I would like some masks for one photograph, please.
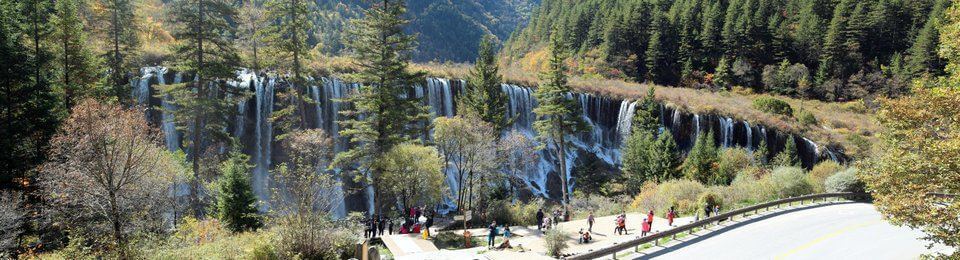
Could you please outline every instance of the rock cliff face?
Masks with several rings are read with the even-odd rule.
[[[659,117],[662,131],[671,131],[682,151],[689,151],[697,135],[712,131],[717,145],[724,147],[743,147],[753,152],[765,140],[772,155],[782,150],[786,142],[796,142],[803,166],[809,168],[821,160],[844,160],[843,154],[817,144],[808,139],[783,133],[775,129],[718,115],[704,115],[692,114],[667,106],[661,106]],[[276,90],[285,87],[283,79],[241,71],[235,81],[229,82],[232,86],[249,90],[254,96],[238,105],[235,120],[227,130],[241,140],[244,152],[251,155],[255,167],[253,176],[254,190],[261,199],[266,200],[270,197],[271,178],[269,170],[277,160],[282,159],[283,153],[275,143],[276,132],[268,119],[273,110]],[[568,170],[588,159],[601,162],[609,169],[617,169],[620,164],[622,142],[631,129],[631,123],[636,107],[635,100],[623,100],[583,93],[569,93],[568,98],[578,100],[583,109],[583,116],[592,127],[592,131],[576,135],[568,152]],[[318,102],[310,113],[314,127],[323,129],[334,138],[336,152],[348,149],[346,140],[339,136],[340,128],[338,124],[340,112],[350,108],[350,103],[337,102],[359,86],[333,78],[320,78],[309,88],[311,97]],[[134,99],[153,108],[147,110],[147,116],[163,130],[168,148],[173,151],[181,147],[180,135],[169,120],[172,116],[155,107],[173,108],[165,99],[156,97],[155,85],[181,83],[185,76],[159,67],[142,68],[141,76],[132,83]],[[434,78],[427,78],[423,83],[410,87],[410,93],[422,99],[425,104],[430,106],[434,116],[455,116],[456,97],[462,92],[465,81]],[[558,199],[561,192],[554,147],[549,146],[539,154],[540,161],[521,177],[534,195]],[[501,89],[509,96],[508,117],[517,117],[512,128],[531,137],[535,135],[532,125],[535,120],[533,110],[537,105],[532,89],[521,86],[504,84]],[[343,201],[334,213],[342,217],[349,211],[362,211],[373,205],[368,196],[372,191],[349,193],[342,187],[334,193]],[[459,186],[455,178],[448,178],[447,183],[452,187]],[[344,179],[344,187],[358,187],[356,183]],[[577,186],[572,181],[571,190]]]

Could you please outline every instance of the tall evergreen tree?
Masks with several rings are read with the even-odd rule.
[[[56,129],[58,121],[53,110],[56,102],[51,95],[43,73],[37,78],[37,66],[43,64],[36,54],[36,50],[28,38],[35,37],[30,26],[20,26],[26,24],[30,24],[24,14],[31,12],[26,9],[37,6],[30,2],[2,1],[0,5],[0,62],[4,67],[0,72],[0,137],[0,149],[5,150],[5,155],[0,157],[0,188],[14,187],[14,179],[29,177],[28,173],[44,160],[47,142]]]
[[[639,102],[636,106],[633,119],[632,117],[632,124],[633,131],[641,131],[654,134],[659,130],[659,107],[655,100],[655,91],[654,87],[649,87],[647,93]]]
[[[248,163],[249,157],[237,151],[233,151],[227,160],[222,163],[221,170],[222,175],[217,186],[218,191],[215,203],[214,201],[216,217],[222,221],[228,229],[234,232],[239,232],[253,230],[262,226],[262,221],[259,215],[256,207],[257,199],[253,192],[252,186],[249,175],[252,168]]]
[[[410,86],[422,78],[423,74],[411,72],[408,67],[416,40],[415,36],[404,33],[404,28],[410,22],[403,17],[406,12],[406,3],[401,0],[383,0],[365,11],[364,19],[356,20],[350,35],[348,44],[353,54],[360,71],[352,76],[354,80],[364,84],[357,92],[346,99],[354,104],[355,109],[344,114],[350,118],[340,122],[344,127],[340,134],[349,138],[353,145],[351,149],[337,154],[334,163],[344,167],[358,167],[358,178],[374,188],[375,208],[370,211],[374,213],[380,212],[380,206],[387,202],[381,201],[388,187],[381,187],[384,170],[381,160],[387,152],[397,145],[411,139],[422,132],[417,123],[428,119],[427,109],[416,98],[406,97]]]
[[[714,142],[713,133],[708,131],[706,134],[701,134],[697,136],[694,146],[688,154],[682,166],[684,174],[688,179],[695,180],[707,184],[714,179],[714,174],[716,174],[717,163],[719,162],[719,151]]]
[[[191,180],[191,204],[196,216],[203,216],[199,195],[201,173],[200,162],[205,156],[206,147],[217,144],[222,145],[228,144],[230,139],[225,130],[233,115],[238,98],[242,98],[246,94],[241,90],[231,88],[225,84],[225,80],[235,78],[240,59],[233,42],[234,29],[230,23],[236,19],[236,8],[227,0],[178,0],[171,11],[172,20],[177,26],[173,34],[180,41],[174,48],[177,69],[192,74],[195,80],[191,82],[169,85],[164,88],[161,95],[170,95],[177,109],[168,112],[173,113],[178,130],[183,131],[191,160],[194,176]]]
[[[135,69],[133,61],[136,56],[141,43],[138,35],[139,27],[132,0],[101,0],[105,9],[104,16],[98,19],[105,21],[107,44],[106,52],[101,55],[105,62],[108,76],[103,84],[107,88],[109,93],[122,103],[129,104],[130,97],[129,92],[129,76]]]
[[[97,79],[97,74],[95,70],[95,61],[90,48],[87,44],[87,37],[83,22],[78,10],[79,0],[62,0],[56,2],[55,10],[56,14],[51,21],[54,29],[53,36],[56,66],[56,83],[64,95],[64,107],[68,112],[77,101],[89,96],[95,95],[94,85]]]
[[[538,107],[533,110],[539,118],[534,124],[539,139],[545,143],[551,143],[557,152],[559,175],[561,180],[562,196],[561,201],[565,206],[569,199],[567,183],[569,177],[566,160],[567,136],[572,134],[590,130],[590,126],[584,122],[580,112],[582,109],[576,101],[566,97],[572,90],[568,84],[566,60],[569,54],[564,40],[565,34],[561,31],[555,29],[551,36],[550,54],[548,68],[546,72],[540,75],[541,82],[534,95],[538,101]]]
[[[499,67],[494,48],[493,35],[487,35],[481,41],[477,60],[467,79],[467,86],[466,93],[461,100],[462,104],[461,108],[471,110],[468,112],[478,114],[480,119],[493,125],[496,133],[501,133],[511,125],[513,119],[506,117],[507,107],[509,101],[501,87],[502,81],[502,77],[499,73]]]
[[[939,45],[939,33],[943,17],[943,13],[946,3],[942,0],[937,0],[933,8],[930,12],[927,21],[919,31],[913,44],[909,50],[909,55],[907,58],[907,65],[912,77],[918,77],[928,73],[935,74],[943,68],[944,62],[937,54],[937,49]]]
[[[267,20],[273,22],[267,27],[265,40],[270,44],[274,55],[274,60],[278,61],[277,68],[279,72],[290,75],[287,81],[290,85],[281,99],[287,104],[280,110],[274,112],[274,118],[282,122],[279,126],[284,132],[291,132],[295,129],[307,129],[307,103],[311,102],[307,93],[307,85],[304,65],[310,46],[306,43],[312,25],[310,21],[310,14],[314,8],[314,1],[308,0],[271,0],[266,3],[266,11]]]

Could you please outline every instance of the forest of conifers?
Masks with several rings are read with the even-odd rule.
[[[552,31],[562,31],[567,42],[575,52],[576,70],[585,75],[617,77],[666,85],[680,85],[689,87],[738,86],[751,87],[758,91],[831,101],[856,99],[880,94],[898,96],[908,89],[910,80],[927,74],[938,75],[943,73],[944,62],[936,53],[943,12],[949,1],[939,0],[681,0],[674,1],[653,0],[549,0],[533,13],[528,27],[514,33],[502,52],[509,58],[528,66],[535,62]]]

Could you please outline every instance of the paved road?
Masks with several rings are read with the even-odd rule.
[[[715,232],[703,233],[685,238],[683,242],[673,243],[664,248],[654,248],[645,250],[643,254],[631,256],[640,259],[654,258],[659,259],[916,259],[920,254],[948,250],[943,248],[926,249],[926,242],[917,239],[923,235],[920,231],[907,228],[894,226],[883,220],[872,204],[862,203],[843,203],[765,214],[736,223],[727,223],[736,228],[724,227],[711,228]]]

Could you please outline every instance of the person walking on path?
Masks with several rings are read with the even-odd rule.
[[[541,207],[536,214],[536,218],[538,231],[542,231],[543,226],[544,222],[544,215],[543,210]]]
[[[392,233],[394,229],[394,223],[392,219],[388,219],[388,231],[389,235],[390,235],[394,234]]]
[[[494,247],[495,239],[497,235],[497,230],[498,228],[495,221],[494,221],[488,226],[489,231],[488,236],[488,247]]]
[[[708,203],[705,207],[705,218],[709,218],[711,213],[712,208],[711,207]]]
[[[653,221],[654,217],[654,211],[652,210],[651,209],[648,213],[647,217],[647,221],[650,226],[652,226]]]
[[[593,213],[594,212],[590,212],[587,219],[589,227],[588,226],[588,231],[591,232],[592,232],[592,226],[594,225],[595,221],[595,217]]]
[[[675,217],[676,217],[676,212],[675,212],[673,207],[671,207],[668,212],[667,214],[668,224],[669,226],[673,226],[673,222]]]
[[[385,219],[381,217],[379,217],[378,228],[379,232],[379,236],[383,237],[386,226]]]

